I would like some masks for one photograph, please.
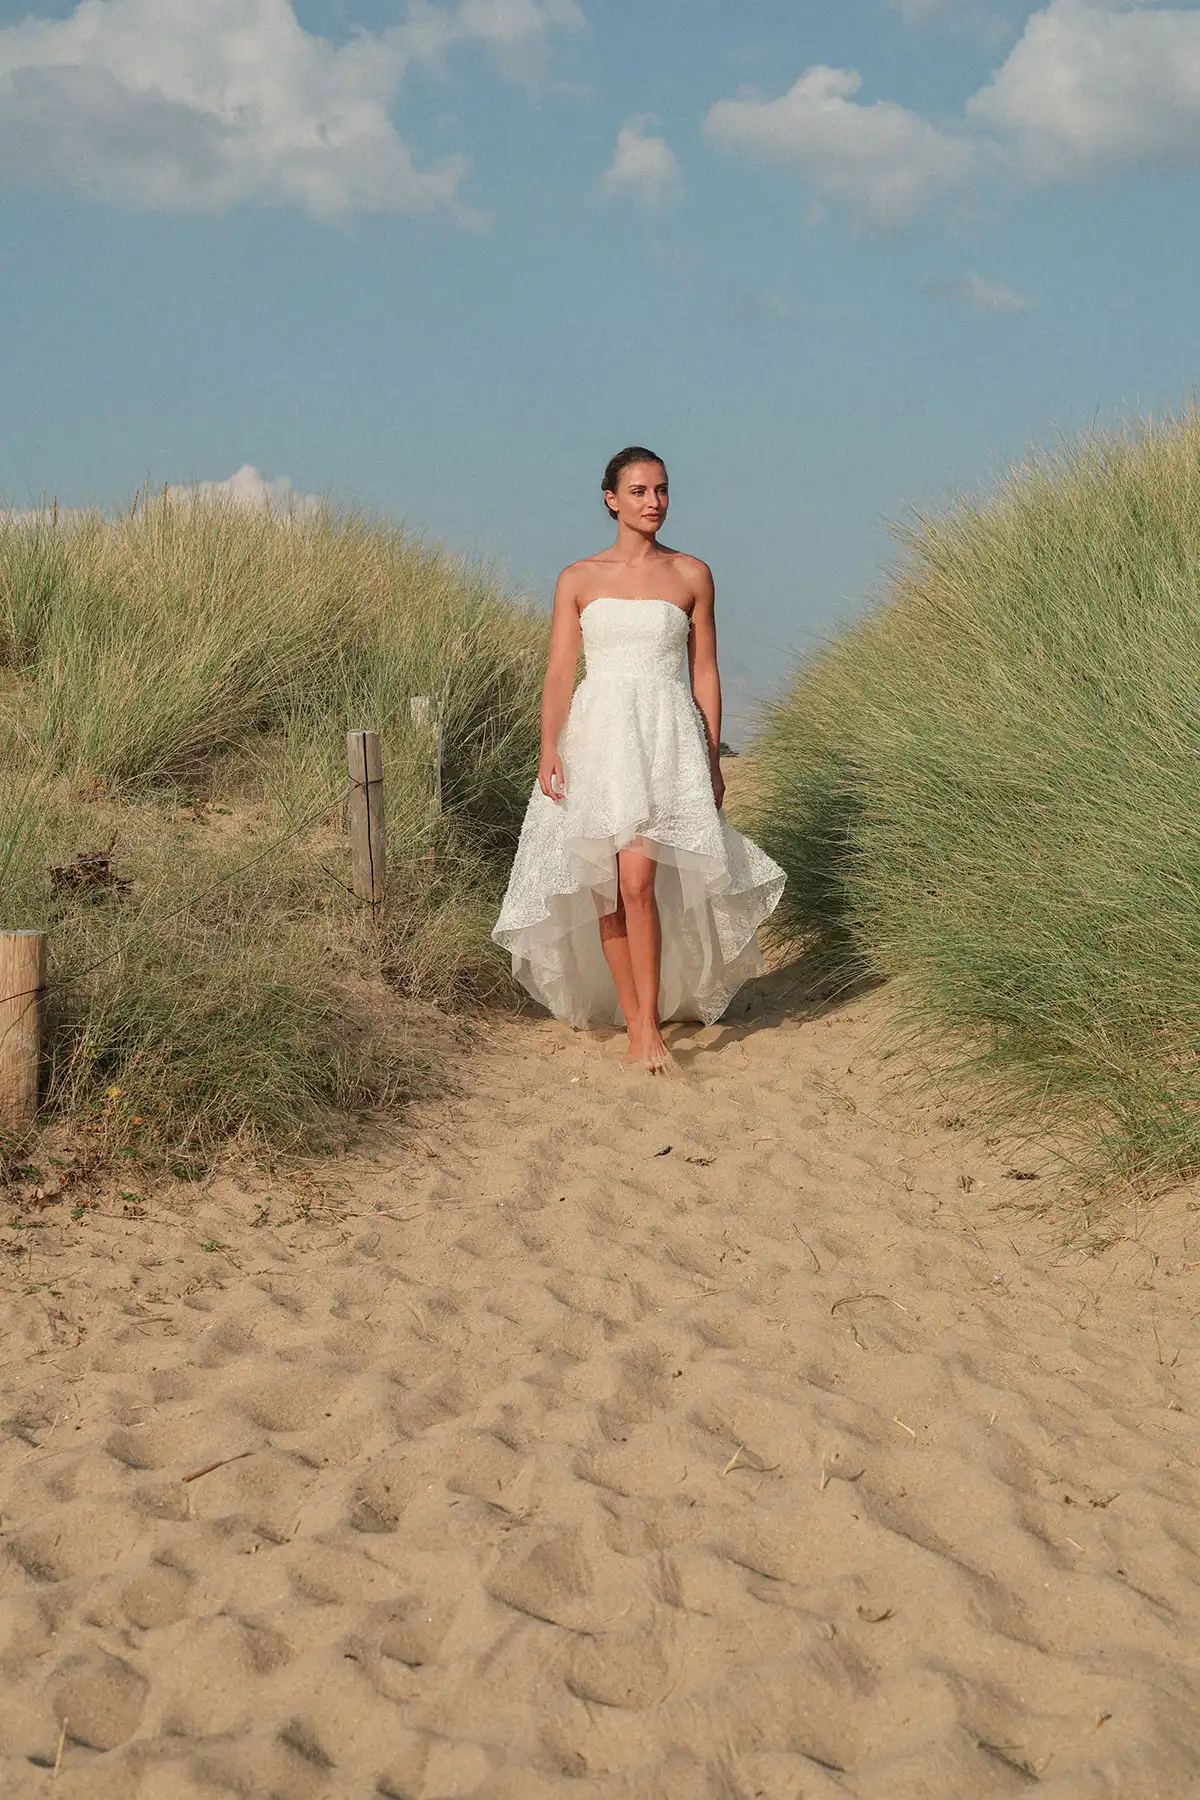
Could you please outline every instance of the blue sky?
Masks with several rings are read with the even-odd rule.
[[[249,463],[270,479],[367,505],[498,562],[522,590],[546,599],[559,566],[604,541],[598,476],[610,452],[633,439],[662,450],[673,478],[669,540],[708,558],[717,576],[723,664],[736,728],[791,658],[868,597],[892,551],[885,523],[982,483],[1036,441],[1188,397],[1198,368],[1196,177],[1200,156],[1200,11],[1091,0],[812,0],[669,0],[638,8],[569,0],[62,0],[30,9],[0,0],[0,167],[4,248],[0,287],[0,490],[16,505],[52,493],[64,504],[125,502],[140,483],[220,481]]]

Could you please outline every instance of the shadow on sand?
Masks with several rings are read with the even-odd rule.
[[[812,952],[806,951],[751,981],[741,988],[722,1018],[709,1028],[683,1022],[668,1024],[663,1033],[680,1068],[686,1070],[693,1061],[715,1047],[736,1044],[759,1032],[777,1029],[786,1022],[811,1023],[842,1011],[883,985],[882,977],[872,977],[840,982],[830,978],[827,965]]]

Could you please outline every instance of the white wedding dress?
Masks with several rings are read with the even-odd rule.
[[[630,846],[657,858],[656,896],[663,928],[659,1019],[716,1020],[739,987],[763,967],[755,930],[779,902],[786,875],[759,847],[733,829],[714,803],[704,725],[691,692],[687,659],[689,615],[670,601],[600,597],[589,602],[580,614],[587,673],[575,692],[560,743],[566,798],[554,802],[534,786],[503,905],[491,936],[511,954],[514,977],[554,1015],[576,1026],[625,1023],[603,953],[597,919],[617,908],[617,852]]]

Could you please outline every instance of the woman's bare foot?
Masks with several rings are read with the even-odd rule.
[[[643,1056],[643,1064],[649,1074],[672,1076],[680,1074],[680,1067],[657,1027],[654,1027],[648,1036],[646,1052]]]
[[[624,1059],[626,1064],[640,1066],[651,1074],[675,1075],[679,1073],[679,1066],[665,1042],[657,1025],[652,1023],[647,1025],[629,1025],[629,1048]]]

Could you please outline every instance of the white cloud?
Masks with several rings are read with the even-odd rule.
[[[968,273],[963,279],[952,281],[929,280],[924,285],[924,292],[931,298],[944,299],[968,306],[975,310],[987,313],[1012,314],[1028,310],[1030,303],[1027,298],[1003,284],[987,280],[974,273]]]
[[[856,100],[862,81],[855,71],[813,66],[785,95],[768,101],[751,95],[718,101],[708,113],[707,130],[719,145],[802,168],[820,199],[845,203],[873,224],[898,226],[987,172],[1006,171],[1029,183],[1081,179],[1111,168],[1151,163],[1185,165],[1200,163],[1200,10],[1135,4],[1135,0],[1051,0],[1027,20],[1018,42],[955,124],[944,128],[887,100],[866,106]],[[912,24],[966,16],[972,0],[890,0]]]
[[[382,34],[382,39],[405,59],[433,68],[440,68],[448,51],[461,44],[474,42],[484,45],[494,56],[507,76],[516,80],[536,82],[544,76],[554,32],[581,30],[585,22],[576,0],[458,0],[452,5],[434,6],[427,0],[410,0],[406,20]]]
[[[11,526],[22,528],[52,522],[63,526],[80,524],[88,520],[101,517],[98,508],[77,508],[58,505],[55,500],[31,507],[0,506],[0,528]]]
[[[581,22],[575,0],[465,0],[439,7],[415,0],[405,21],[378,34],[362,32],[339,44],[301,28],[290,0],[82,0],[65,20],[30,19],[0,29],[0,174],[153,208],[216,212],[248,200],[294,204],[327,221],[357,211],[420,212],[451,205],[469,164],[463,155],[419,168],[390,118],[405,71],[416,62],[432,68],[453,45],[475,41],[489,47],[511,73],[529,69],[553,30]]]
[[[1034,181],[1089,176],[1107,167],[1146,161],[1195,161],[1200,158],[1200,12],[1151,7],[1128,8],[1095,0],[1055,0],[1030,18],[1018,43],[988,84],[967,104],[968,117],[1006,135],[1023,173]]]
[[[600,180],[600,191],[607,196],[627,195],[652,208],[662,207],[678,199],[682,192],[682,176],[677,158],[664,138],[647,134],[648,119],[631,119],[620,128],[613,161]]]
[[[251,512],[276,511],[294,516],[310,516],[320,511],[326,503],[321,496],[300,493],[286,475],[267,479],[253,465],[246,463],[226,480],[201,482],[193,485],[177,484],[166,488],[166,498],[177,501],[230,502]]]
[[[1014,313],[1027,310],[1030,303],[1025,297],[1003,284],[987,280],[974,273],[968,273],[961,284],[963,296],[967,303],[979,311],[1001,313]]]
[[[248,462],[225,480],[171,485],[156,491],[172,502],[229,502],[250,512],[274,511],[292,517],[308,517],[319,513],[326,504],[324,497],[300,492],[289,477],[267,478]],[[78,523],[105,517],[98,507],[63,507],[54,501],[31,507],[0,507],[0,524],[27,525],[54,519],[59,523]],[[155,490],[146,490],[150,499],[155,497]]]
[[[706,130],[718,146],[801,167],[821,196],[848,204],[876,225],[899,226],[966,181],[973,169],[975,150],[968,138],[946,133],[922,117],[886,100],[863,106],[854,99],[863,84],[857,71],[818,66],[808,69],[787,93],[771,101],[749,95],[717,102],[706,117]]]
[[[508,47],[528,46],[533,40],[541,40],[549,27],[577,28],[583,23],[577,0],[460,0],[456,12],[450,14],[453,29],[458,35]]]

